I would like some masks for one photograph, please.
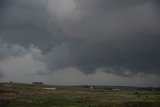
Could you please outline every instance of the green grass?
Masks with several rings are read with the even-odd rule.
[[[83,89],[79,87],[77,88],[71,87],[57,87],[56,86],[57,90],[44,90],[42,86],[19,85],[18,85],[13,84],[9,85],[5,85],[7,86],[1,85],[0,88],[0,107],[160,107],[160,92],[158,91],[146,91],[128,90],[124,90],[117,92],[113,92],[109,90],[95,90]]]

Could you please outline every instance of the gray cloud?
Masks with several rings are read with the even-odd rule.
[[[50,50],[56,41],[54,41],[46,27],[47,21],[46,22],[47,17],[47,13],[45,10],[45,2],[41,0],[36,0],[27,2],[24,0],[15,0],[17,1],[8,0],[8,6],[6,2],[6,6],[3,6],[3,13],[1,16],[0,32],[1,38],[2,39],[8,43],[14,44],[18,44],[23,46],[24,47],[28,47],[32,44],[33,44],[45,51]]]
[[[52,72],[67,68],[74,67],[82,71],[86,74],[94,73],[97,69],[102,68],[105,72],[118,75],[129,76],[140,73],[145,74],[160,74],[160,23],[159,0],[125,0],[121,1],[115,0],[44,0],[36,0],[32,1],[20,0],[13,0],[15,1],[8,0],[8,3],[1,8],[0,31],[0,38],[7,44],[16,44],[26,49],[33,45],[42,51],[33,55],[33,58],[47,64],[48,70]],[[4,54],[0,54],[1,59],[5,57],[6,53],[10,53],[7,49]]]
[[[70,0],[63,7],[63,0],[54,0],[49,2],[48,9],[51,15],[52,21],[62,28],[65,33],[69,35],[68,38],[72,38],[69,42],[69,48],[72,60],[67,63],[67,66],[70,67],[74,66],[80,69],[86,73],[95,71],[99,67],[113,67],[117,72],[111,72],[118,74],[124,74],[123,70],[120,68],[128,69],[134,73],[140,73],[138,72],[149,73],[153,73],[160,74],[159,64],[160,65],[159,59],[160,47],[159,49],[160,37],[159,35],[160,25],[159,19],[160,17],[159,11],[156,7],[155,9],[157,1],[143,1],[133,1],[131,2],[127,1],[107,0],[99,0],[101,1],[93,0],[82,1],[78,0],[76,1]],[[63,59],[61,65],[59,62],[60,68],[65,68],[66,64],[63,64]]]
[[[23,56],[25,54],[26,50],[22,47],[18,45],[13,45],[5,43],[1,40],[0,41],[0,60],[4,60],[10,57],[21,56]]]
[[[0,69],[0,81],[1,79],[4,75]]]

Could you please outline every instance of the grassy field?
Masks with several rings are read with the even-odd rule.
[[[58,86],[38,85],[25,84],[11,83],[1,83],[0,86],[0,107],[160,107],[160,91],[154,90],[147,91],[143,90],[139,90],[136,88],[128,87],[101,87],[97,86],[93,88],[94,87],[86,86]],[[51,90],[43,89],[47,87],[54,87],[57,89],[55,90]],[[113,88],[118,88],[119,90],[114,91]]]

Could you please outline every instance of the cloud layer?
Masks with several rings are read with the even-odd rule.
[[[81,76],[90,75],[95,75],[100,68],[105,75],[113,75],[116,79],[116,76],[122,76],[122,78],[127,78],[142,75],[150,75],[159,76],[160,74],[160,19],[159,0],[125,0],[121,1],[117,0],[44,0],[13,0],[2,0],[0,4],[0,57],[1,67],[8,64],[19,63],[17,60],[23,60],[24,65],[22,68],[18,69],[21,65],[15,64],[15,73],[10,73],[11,67],[1,69],[5,75],[15,75],[21,72],[21,75],[33,75],[37,74],[42,76],[50,74],[59,75],[59,71],[63,75],[62,71],[66,72],[69,68],[70,75],[78,72],[82,72]],[[27,66],[28,62],[32,62],[39,69],[35,69],[35,67],[30,65]],[[89,79],[88,82],[93,80]],[[31,57],[27,56],[31,54]]]
[[[160,50],[159,46],[160,40],[159,32],[160,28],[160,24],[159,20],[160,16],[159,11],[156,6],[157,1],[138,1],[131,2],[127,1],[119,2],[116,0],[99,0],[101,1],[93,0],[82,1],[66,0],[64,3],[63,0],[50,0],[48,7],[49,12],[51,15],[51,21],[63,30],[68,36],[70,46],[71,58],[73,60],[70,66],[75,66],[83,71],[88,72],[92,72],[99,67],[111,67],[129,69],[135,73],[139,72],[154,73],[159,73],[159,56]]]

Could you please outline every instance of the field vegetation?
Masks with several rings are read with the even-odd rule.
[[[1,83],[0,86],[0,107],[160,107],[160,93],[159,88],[146,88],[126,87],[116,87],[96,86],[57,86],[28,84],[12,83]],[[54,87],[54,90],[52,90],[52,87]]]

